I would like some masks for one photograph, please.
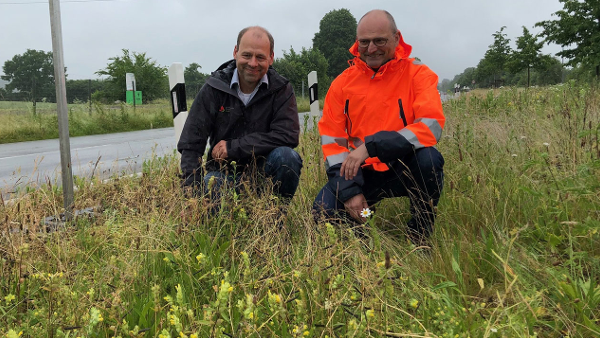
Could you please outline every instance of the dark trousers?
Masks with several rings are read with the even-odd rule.
[[[274,193],[280,196],[285,200],[290,200],[294,195],[298,186],[302,165],[302,160],[299,154],[289,147],[278,147],[269,153],[265,158],[257,159],[257,166],[258,172],[252,173],[229,173],[218,171],[212,171],[207,173],[204,177],[204,193],[211,197],[213,201],[218,200],[221,195],[220,193],[224,183],[235,184],[237,192],[242,178],[246,174],[253,176],[249,178],[260,187],[261,185],[260,178],[272,179],[274,189]],[[211,178],[213,182],[210,184]]]
[[[411,204],[410,210],[412,218],[408,223],[409,230],[421,235],[429,236],[432,232],[435,216],[435,208],[438,204],[443,185],[443,173],[444,159],[440,152],[434,147],[428,147],[419,149],[393,162],[387,163],[391,170],[383,172],[367,169],[362,170],[364,179],[363,194],[370,206],[386,198],[408,196]],[[314,201],[313,212],[317,218],[324,216],[331,219],[340,218],[351,220],[350,216],[346,214],[343,202],[337,198],[337,192],[332,189],[328,183],[321,190]]]

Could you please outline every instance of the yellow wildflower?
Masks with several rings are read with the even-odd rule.
[[[16,298],[15,295],[11,294],[8,295],[4,297],[4,298],[7,304],[9,304]]]

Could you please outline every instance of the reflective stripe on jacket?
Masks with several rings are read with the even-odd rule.
[[[409,58],[412,47],[404,42],[399,30],[400,42],[395,52],[395,57],[374,72],[359,56],[357,42],[349,50],[355,57],[348,68],[333,81],[325,99],[323,114],[318,126],[321,136],[322,148],[332,189],[339,192],[340,199],[344,201],[362,192],[362,170],[352,182],[339,177],[339,168],[351,150],[365,143],[370,156],[362,167],[382,171],[388,170],[386,163],[400,158],[414,149],[434,146],[440,138],[445,120],[440,97],[437,90],[438,76],[427,67]]]

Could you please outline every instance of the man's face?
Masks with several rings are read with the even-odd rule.
[[[240,83],[240,88],[244,93],[248,92],[252,92],[261,79],[267,72],[269,67],[273,62],[273,53],[270,52],[270,43],[266,34],[260,30],[250,29],[242,37],[238,46],[235,47],[233,55],[236,62]]]
[[[360,22],[357,28],[357,39],[359,43],[358,51],[361,59],[370,67],[375,69],[378,68],[386,62],[394,57],[395,50],[399,42],[399,37],[397,32],[392,32],[388,19],[385,15],[378,13],[372,13],[363,18]],[[378,46],[375,44],[382,44],[385,40],[385,44]],[[366,46],[361,47],[361,42]]]

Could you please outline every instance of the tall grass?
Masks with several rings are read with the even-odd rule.
[[[179,186],[177,156],[147,161],[141,178],[116,178],[108,183],[77,181],[76,208],[97,206],[96,215],[53,233],[38,233],[43,217],[61,211],[60,188],[42,188],[0,208],[3,235],[0,240],[0,335],[32,337],[533,337],[600,337],[600,248],[600,156],[598,146],[600,123],[600,93],[597,88],[566,86],[547,88],[473,92],[444,104],[448,121],[439,148],[446,158],[445,185],[430,249],[413,247],[403,234],[409,217],[407,199],[385,200],[368,223],[365,238],[356,237],[346,224],[314,224],[310,212],[313,197],[327,180],[316,130],[304,132],[298,149],[304,160],[300,188],[292,202],[282,231],[277,228],[280,203],[269,194],[232,193],[217,215],[210,215],[205,200],[184,198]],[[12,230],[27,228],[29,232]]]

